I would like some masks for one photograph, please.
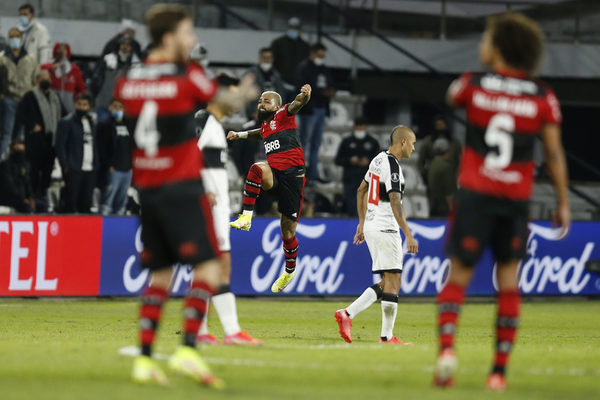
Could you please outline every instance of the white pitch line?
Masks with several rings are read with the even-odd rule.
[[[209,363],[221,365],[229,365],[250,367],[298,369],[317,370],[333,370],[340,371],[340,365],[313,363],[303,363],[283,361],[235,358],[215,357],[204,356],[203,358]],[[566,369],[550,368],[539,368],[533,367],[524,370],[525,374],[537,376],[600,376],[600,370],[587,370],[584,368],[570,368]],[[415,369],[408,366],[397,363],[392,364],[380,364],[370,367],[371,370],[380,371],[388,371],[392,370],[409,371]],[[118,354],[131,357],[134,357],[140,354],[138,346],[126,346],[118,350]],[[487,368],[476,369],[467,367],[459,367],[460,374],[469,374],[486,372]],[[363,366],[357,362],[353,364],[345,364],[343,369],[364,370]],[[153,358],[165,360],[171,356],[160,353],[153,353]],[[429,374],[433,372],[434,367],[430,365],[419,369],[423,372]]]

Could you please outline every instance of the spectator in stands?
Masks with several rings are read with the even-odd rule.
[[[99,161],[95,121],[89,115],[92,99],[89,94],[85,93],[77,96],[75,104],[75,112],[61,119],[58,124],[56,139],[56,152],[65,180],[65,212],[90,213]]]
[[[23,142],[19,140],[14,140],[10,147],[10,154],[8,159],[0,163],[0,205],[7,206],[12,208],[21,213],[30,213],[34,211],[36,206],[33,199],[27,161],[25,155],[25,146]]]
[[[53,52],[53,58],[52,62],[46,63],[41,66],[42,69],[47,69],[50,73],[52,85],[52,89],[56,90],[61,100],[63,105],[68,112],[74,112],[74,99],[78,94],[86,92],[86,87],[83,78],[81,70],[77,65],[70,62],[71,54],[70,44],[57,42],[54,47]]]
[[[132,176],[131,147],[131,140],[129,131],[123,120],[123,105],[119,100],[113,99],[109,107],[112,116],[99,124],[97,130],[99,142],[104,142],[106,147],[101,150],[100,158],[105,160],[102,163],[108,166],[108,176],[107,185],[102,196],[102,202],[101,211],[103,215],[115,214],[120,215],[124,214],[127,201],[127,192],[130,186]]]
[[[140,63],[140,59],[132,50],[132,38],[129,36],[121,36],[119,49],[106,55],[99,61],[94,73],[92,80],[91,88],[96,100],[95,104],[98,110],[100,121],[109,115],[107,109],[112,100],[113,94],[113,89],[116,78],[133,64]]]
[[[379,153],[379,144],[376,138],[367,133],[367,121],[364,117],[360,117],[355,120],[352,135],[344,139],[341,143],[335,159],[336,164],[343,167],[343,175],[344,201],[346,214],[350,216],[357,216],[357,190],[364,178],[371,160]]]
[[[120,32],[109,40],[105,45],[102,51],[102,56],[112,53],[118,52],[120,47],[121,40],[125,37],[131,38],[131,42],[132,52],[140,59],[142,59],[142,51],[139,42],[135,40],[135,32],[134,28],[133,21],[128,19],[123,19],[121,23],[121,28]]]
[[[298,17],[293,17],[288,20],[288,29],[285,34],[275,39],[270,45],[273,55],[273,67],[280,73],[285,85],[286,90],[285,93],[279,92],[284,98],[285,102],[291,101],[293,96],[297,93],[296,86],[296,79],[295,75],[298,64],[309,56],[309,44],[301,38],[301,21]]]
[[[255,83],[258,87],[261,93],[267,91],[274,91],[280,94],[284,93],[285,89],[281,75],[277,70],[273,68],[273,51],[269,48],[266,47],[259,50],[258,64],[251,67],[244,73],[244,75],[251,74],[255,77]],[[246,110],[248,118],[256,119],[254,116],[256,113],[257,108],[255,102],[250,102],[248,105]]]
[[[19,131],[24,132],[24,138],[26,149],[26,156],[30,167],[31,185],[36,201],[47,203],[47,191],[50,184],[55,157],[54,144],[58,122],[66,112],[57,93],[51,89],[51,78],[48,70],[43,70],[38,73],[36,88],[26,93],[18,104],[15,122],[15,132]]]
[[[300,138],[304,151],[307,156],[309,168],[309,180],[316,181],[320,180],[318,168],[318,155],[324,129],[326,116],[329,116],[329,108],[330,98],[334,96],[336,91],[333,87],[333,81],[332,76],[328,68],[323,64],[326,56],[326,47],[320,43],[311,45],[309,57],[300,63],[296,71],[296,81],[298,89],[304,84],[309,84],[313,88],[311,101],[304,106],[300,111],[298,115],[299,119]]]
[[[439,137],[433,142],[432,149],[434,157],[430,164],[428,172],[428,196],[430,212],[430,217],[444,217],[448,216],[451,206],[453,196],[457,188],[456,175],[452,165],[450,143],[448,139],[444,137]]]
[[[26,50],[22,48],[23,42],[23,36],[20,30],[16,28],[11,28],[9,32],[9,46],[4,52],[0,53],[0,66],[6,67],[8,83],[7,93],[2,99],[2,114],[0,119],[2,122],[2,129],[0,143],[0,157],[5,158],[12,138],[17,105],[25,93],[29,91],[33,88],[38,70],[38,65],[36,61],[32,56],[28,55]]]
[[[450,154],[448,159],[454,175],[457,173],[461,155],[462,149],[461,143],[454,137],[449,129],[446,121],[443,116],[437,115],[434,119],[433,132],[422,140],[419,149],[418,156],[418,168],[425,183],[428,184],[429,169],[431,162],[434,159],[433,144],[437,138],[443,137],[447,139],[449,143],[449,150]]]
[[[23,35],[23,46],[27,53],[36,59],[39,65],[50,62],[51,58],[51,45],[50,36],[47,28],[35,18],[35,14],[33,6],[30,4],[25,4],[19,7],[19,20],[20,24],[19,28]]]

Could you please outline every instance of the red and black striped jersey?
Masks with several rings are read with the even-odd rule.
[[[200,104],[205,103],[215,95],[218,86],[206,77],[202,68],[196,64],[180,65],[173,63],[145,63],[129,69],[126,75],[118,79],[115,85],[115,97],[122,101],[124,108],[125,121],[134,138],[135,146],[133,153],[133,182],[135,186],[142,188],[158,187],[165,184],[194,179],[199,179],[202,166],[202,155],[196,144],[197,140],[195,130],[194,114]]]
[[[272,120],[268,122],[263,122],[261,126],[261,133],[264,143],[268,164],[273,168],[277,170],[284,170],[294,167],[304,167],[304,155],[297,130],[297,125],[295,119],[295,115],[288,112],[288,103],[277,110]]]
[[[497,71],[493,73],[465,73],[450,86],[449,93],[456,106],[465,107],[467,116],[467,136],[459,173],[459,186],[479,193],[516,200],[528,200],[532,191],[534,167],[533,155],[535,139],[545,124],[561,124],[561,113],[559,103],[552,89],[541,80],[526,78],[524,74],[516,76],[504,71]]]

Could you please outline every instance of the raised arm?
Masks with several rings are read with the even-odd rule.
[[[405,235],[408,253],[418,253],[418,245],[411,232],[406,220],[401,201],[402,195],[398,192],[390,192],[389,194],[390,202],[395,218],[398,224],[404,233]]]
[[[357,191],[357,210],[359,218],[359,222],[353,242],[354,244],[359,245],[365,241],[364,236],[364,224],[366,215],[367,207],[367,203],[368,183],[364,180],[363,180]]]
[[[232,141],[242,139],[262,140],[261,129],[259,128],[256,129],[248,131],[229,131],[226,138],[228,141]]]
[[[296,114],[300,111],[303,106],[307,104],[311,97],[312,88],[308,83],[302,86],[299,94],[295,97],[294,101],[291,102],[288,107],[288,113],[292,114]]]
[[[561,143],[561,130],[558,124],[547,124],[542,128],[541,135],[544,145],[545,161],[554,184],[557,201],[557,208],[554,216],[555,222],[561,225],[562,229],[561,236],[565,235],[569,227],[571,220],[568,193],[568,177],[566,161],[563,147]]]

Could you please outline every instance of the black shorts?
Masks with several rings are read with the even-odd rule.
[[[303,192],[305,184],[305,167],[294,167],[281,171],[272,168],[273,178],[273,187],[267,192],[275,196],[278,200],[278,211],[286,217],[294,221],[299,221],[303,199]]]
[[[506,262],[517,259],[523,259],[526,255],[526,244],[528,236],[528,201],[517,201],[480,194],[469,190],[462,189],[457,192],[449,221],[449,234],[446,245],[446,251],[449,256],[455,257],[467,265],[475,265],[479,260],[486,246],[490,245],[495,260],[499,262]]]
[[[140,190],[142,237],[144,248],[141,258],[143,267],[154,271],[170,267],[177,262],[194,265],[217,257],[219,253],[210,206],[204,192],[202,181],[198,180],[165,185],[159,188]]]

